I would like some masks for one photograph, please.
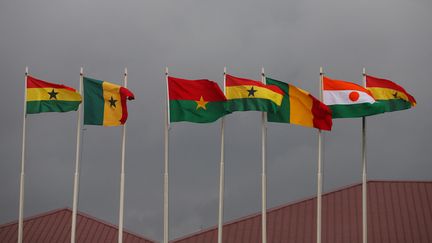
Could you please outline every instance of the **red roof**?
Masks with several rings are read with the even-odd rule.
[[[23,242],[36,243],[63,243],[70,243],[71,220],[72,212],[69,208],[65,208],[52,211],[39,215],[25,219],[24,223]],[[117,242],[118,238],[118,228],[115,226],[85,214],[79,212],[77,216],[77,234],[76,236],[77,242],[102,243]],[[18,223],[14,222],[0,226],[0,242],[5,243],[9,242],[13,243],[17,243],[17,235]],[[150,240],[136,234],[124,231],[123,236],[123,242],[128,243],[154,243],[155,241]]]
[[[368,243],[432,243],[432,182],[372,181],[368,181]],[[324,194],[322,201],[322,243],[362,243],[361,183],[338,190]],[[268,210],[267,221],[268,243],[309,243],[316,242],[316,197]],[[261,214],[256,214],[224,224],[223,231],[223,243],[261,243]],[[217,228],[215,227],[172,241],[174,243],[217,243]]]

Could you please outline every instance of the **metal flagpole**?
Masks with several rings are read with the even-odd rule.
[[[322,145],[323,141],[322,132],[320,128],[318,131],[318,158],[317,185],[317,237],[317,243],[321,243],[321,233],[322,225],[321,227],[322,219],[322,159],[323,155],[322,151],[323,147]],[[322,89],[323,81],[323,69],[324,68],[320,67],[320,71],[319,96],[321,102],[323,99],[323,93]]]
[[[222,243],[223,237],[223,224],[224,202],[224,129],[225,119],[226,118],[222,117],[221,122],[221,142],[220,163],[220,169],[219,190],[219,201],[218,222],[218,243]],[[226,67],[224,67],[224,73],[223,86],[224,96],[226,92],[225,88],[226,78]]]
[[[363,243],[367,243],[367,171],[366,150],[366,117],[362,117],[362,223],[363,239]],[[364,67],[363,69],[363,85],[365,88],[366,84],[366,72]]]
[[[120,185],[120,192],[119,213],[119,225],[118,242],[121,243],[123,242],[123,232],[124,212],[124,197],[125,177],[125,152],[126,132],[126,123],[124,123],[123,126],[122,150],[121,164]],[[127,88],[127,68],[125,68],[124,75],[124,87]]]
[[[77,212],[78,198],[79,182],[80,160],[80,147],[82,130],[81,129],[81,114],[83,103],[78,108],[77,131],[77,138],[76,151],[75,172],[74,177],[73,200],[72,220],[71,231],[71,243],[75,243],[76,235],[76,222]],[[80,70],[79,91],[80,95],[82,96],[83,74],[83,69],[82,66]]]
[[[19,208],[18,239],[18,243],[22,243],[23,239],[23,220],[24,198],[24,187],[25,165],[25,152],[26,130],[26,109],[27,89],[28,67],[26,67],[25,72],[24,98],[23,115],[23,126],[22,147],[21,166],[20,181]]]
[[[262,211],[261,215],[262,219],[262,243],[266,243],[267,241],[267,224],[266,215],[267,211],[266,200],[267,195],[266,191],[267,187],[266,182],[266,141],[266,121],[267,121],[265,112],[262,112],[262,166]],[[263,67],[261,73],[262,79],[262,83],[266,84],[265,78],[264,69]]]
[[[165,128],[164,132],[165,142],[165,147],[164,154],[165,152],[164,173],[164,220],[163,218],[164,226],[163,239],[163,243],[168,243],[169,234],[169,191],[168,162],[169,156],[168,158],[169,152],[169,120],[170,122],[169,113],[169,101],[168,78],[168,68],[167,66],[165,71],[166,83],[166,98],[165,121]]]

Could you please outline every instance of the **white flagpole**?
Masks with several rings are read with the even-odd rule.
[[[267,224],[266,215],[267,211],[266,200],[267,195],[266,191],[267,187],[266,182],[267,182],[266,177],[266,131],[266,123],[267,119],[266,116],[266,112],[262,112],[262,166],[262,211],[261,215],[262,219],[262,243],[267,243]],[[262,73],[261,71],[262,79],[262,83],[266,83],[265,79],[264,68],[262,68]]]
[[[225,119],[226,118],[222,117],[221,122],[221,142],[220,163],[220,169],[219,190],[219,201],[218,222],[218,243],[222,243],[223,237],[223,224],[224,202],[224,129]],[[226,79],[226,67],[224,67],[223,92],[226,93],[225,87]]]
[[[362,117],[362,223],[363,239],[363,243],[367,243],[367,171],[366,150],[366,117]],[[364,67],[363,70],[363,86],[366,87],[366,72]]]
[[[168,166],[169,144],[169,120],[170,122],[169,113],[169,101],[168,78],[168,68],[167,66],[165,71],[166,83],[166,98],[165,121],[165,128],[164,132],[165,142],[165,147],[164,152],[165,154],[164,171],[164,217],[163,222],[164,226],[163,237],[163,243],[168,243],[169,239],[169,183]]]
[[[24,98],[23,115],[23,126],[22,131],[23,129],[22,144],[21,169],[20,178],[19,210],[18,237],[18,243],[22,243],[23,239],[23,221],[24,199],[24,187],[25,165],[25,152],[26,130],[26,109],[27,103],[26,105],[27,91],[28,66],[27,68],[26,66],[25,73]]]
[[[123,124],[123,128],[122,149],[121,165],[120,184],[120,192],[119,213],[119,223],[118,242],[121,243],[123,242],[123,232],[124,212],[124,197],[125,177],[125,153],[126,133],[126,124],[127,123]],[[125,68],[124,73],[124,87],[127,88],[127,68]]]
[[[323,148],[322,143],[323,143],[322,132],[320,128],[318,131],[318,157],[317,184],[317,236],[317,243],[321,243],[321,235],[322,225],[321,227],[322,219],[322,158],[323,156],[322,151]],[[320,71],[319,96],[321,102],[323,99],[323,88],[323,69],[324,68],[320,67]]]
[[[77,129],[76,148],[76,153],[75,170],[74,177],[73,200],[72,220],[71,231],[71,243],[75,243],[76,235],[76,227],[77,207],[78,203],[79,183],[80,160],[80,147],[82,130],[81,127],[81,115],[83,103],[83,100],[82,102],[78,109]],[[79,92],[82,97],[83,73],[83,69],[81,66],[80,73],[79,88]]]

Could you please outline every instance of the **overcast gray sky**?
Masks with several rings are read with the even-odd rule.
[[[50,1],[2,1],[0,5],[0,106],[2,110],[0,135],[0,224],[18,218],[19,178],[21,149],[24,70],[27,64],[32,75],[51,82],[60,82],[78,89],[79,69],[84,66],[85,75],[121,84],[124,67],[129,71],[129,87],[135,94],[136,100],[129,103],[126,167],[125,228],[156,240],[162,240],[163,164],[163,122],[165,91],[164,68],[169,66],[171,75],[191,79],[208,78],[222,84],[224,65],[232,75],[259,79],[261,65],[270,77],[292,83],[318,96],[319,67],[323,66],[329,77],[361,83],[361,73],[364,66],[369,74],[390,79],[405,87],[418,101],[418,107],[368,118],[368,175],[369,179],[412,180],[432,180],[431,170],[432,76],[432,2],[428,0],[321,1],[315,0],[265,1],[205,1],[193,0],[171,1],[104,1],[100,0]],[[218,181],[220,122],[209,124],[174,123],[170,135],[171,239],[217,224]],[[25,217],[66,206],[71,207],[75,153],[77,112],[33,115],[27,118],[27,141]],[[284,124],[268,124],[268,206],[272,207],[314,195],[316,190],[317,130]],[[236,112],[226,118],[226,177],[225,220],[230,220],[260,211],[260,133],[260,112]],[[114,224],[118,223],[118,207],[121,146],[121,128],[87,126],[83,135],[79,210]],[[334,120],[333,131],[325,135],[324,187],[326,191],[361,181],[361,119]]]

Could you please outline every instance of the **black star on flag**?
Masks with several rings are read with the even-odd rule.
[[[253,89],[255,88],[252,86],[250,90],[246,90],[248,91],[248,97],[253,96],[254,97],[255,92],[256,92],[258,91]]]
[[[117,100],[114,100],[112,96],[111,96],[110,100],[107,101],[110,103],[110,107],[112,107],[116,108],[116,104]]]
[[[57,101],[57,96],[58,92],[55,92],[53,88],[52,91],[47,93],[50,95],[49,99],[51,100],[52,99],[56,99]]]

